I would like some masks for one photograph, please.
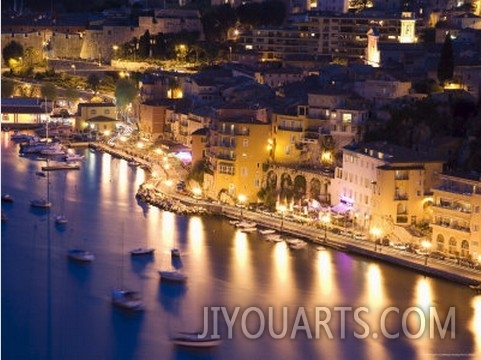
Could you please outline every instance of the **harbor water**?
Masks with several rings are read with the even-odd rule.
[[[1,132],[1,192],[12,195],[14,203],[2,203],[2,210],[8,217],[1,230],[1,247],[2,359],[12,360],[89,359],[97,360],[203,359],[396,359],[481,358],[481,299],[469,287],[422,275],[406,269],[311,244],[300,250],[290,250],[284,242],[269,242],[258,232],[244,233],[232,226],[227,219],[217,216],[185,216],[163,211],[137,201],[134,195],[147,176],[144,171],[108,154],[87,149],[76,149],[86,156],[79,170],[49,172],[48,177],[35,175],[46,162],[40,158],[19,156],[19,146],[9,140],[9,133]],[[179,331],[202,331],[207,321],[209,333],[219,333],[223,341],[220,346],[210,349],[192,349],[173,346],[169,339]],[[140,291],[146,308],[142,313],[130,313],[111,307],[110,290],[121,285]],[[73,263],[66,255],[70,248],[84,248],[94,253],[96,259],[90,264]],[[185,284],[167,283],[160,281],[158,272],[162,270],[179,269],[189,276]],[[49,211],[31,208],[30,201],[48,195],[53,205]],[[150,257],[131,257],[129,251],[138,247],[154,247],[156,253]],[[436,325],[431,329],[433,311],[443,323],[450,313],[453,317],[445,334]],[[66,225],[55,225],[54,218],[59,213],[69,218]],[[172,260],[170,252],[172,246],[181,249],[180,260]],[[231,333],[224,312],[231,318],[237,310]],[[357,310],[363,321],[358,321],[354,315]],[[283,336],[283,324],[287,330]]]

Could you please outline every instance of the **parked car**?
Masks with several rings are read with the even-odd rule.
[[[390,245],[390,240],[387,238],[383,238],[381,242],[382,245],[385,246],[390,246],[391,244]]]
[[[367,235],[366,235],[362,233],[355,233],[353,237],[358,240],[367,240]]]
[[[399,250],[405,250],[407,249],[407,245],[401,242],[397,242],[399,243],[395,243],[391,244],[392,247]]]
[[[446,258],[446,255],[443,253],[439,251],[433,251],[428,255],[431,257],[436,259],[443,260]]]
[[[341,235],[348,237],[352,237],[353,236],[353,232],[349,230],[344,229],[342,230],[341,231]]]
[[[332,232],[334,234],[341,234],[341,229],[340,229],[336,227],[332,227],[331,229],[330,227],[330,232]]]

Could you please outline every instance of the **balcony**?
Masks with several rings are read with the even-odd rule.
[[[450,224],[449,222],[443,221],[436,221],[431,224],[434,225],[441,226],[441,227],[453,230],[460,231],[464,233],[470,233],[470,228],[466,226],[462,226],[457,224]]]
[[[249,133],[250,135],[249,129],[234,129],[230,128],[226,129],[219,128],[218,132],[219,134],[234,135],[249,136]]]
[[[472,189],[463,188],[455,186],[441,186],[437,188],[434,189],[440,192],[444,192],[448,193],[461,195],[464,196],[472,196],[473,192]]]
[[[288,126],[278,125],[278,130],[290,131],[297,132],[302,132],[303,130],[302,126]]]
[[[396,201],[404,201],[408,200],[408,195],[406,194],[395,194],[394,199]]]
[[[235,142],[227,141],[220,141],[218,144],[219,147],[229,148],[233,148],[232,149],[236,147],[236,146]]]
[[[438,203],[432,205],[435,207],[441,209],[449,210],[454,211],[460,213],[471,214],[472,211],[470,207],[466,206],[462,206],[461,204],[447,202],[445,201],[441,201]]]
[[[226,154],[221,153],[216,156],[219,159],[233,161],[237,160],[236,159],[235,155],[227,154]]]

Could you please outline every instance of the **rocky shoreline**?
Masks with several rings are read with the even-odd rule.
[[[136,198],[141,201],[150,205],[155,206],[163,210],[173,212],[177,214],[184,215],[205,215],[210,213],[207,209],[201,206],[197,206],[190,204],[186,204],[179,200],[173,197],[167,195],[161,192],[152,185],[148,183],[145,183],[140,186],[138,191],[136,195]]]

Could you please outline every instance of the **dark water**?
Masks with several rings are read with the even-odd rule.
[[[52,172],[50,178],[50,195],[53,205],[50,213],[31,210],[28,201],[46,194],[48,180],[34,175],[44,162],[18,156],[18,147],[8,140],[8,134],[2,133],[2,193],[9,193],[17,200],[12,204],[1,204],[9,220],[2,225],[2,359],[189,359],[301,359],[396,359],[481,358],[481,296],[476,297],[468,288],[385,264],[378,264],[362,258],[330,250],[317,250],[314,245],[298,251],[289,250],[284,243],[268,243],[257,233],[241,234],[224,219],[214,217],[180,216],[140,204],[134,198],[135,191],[145,178],[143,170],[129,168],[126,162],[107,155],[84,150],[86,158],[80,171]],[[192,350],[173,347],[168,338],[177,331],[190,331],[203,329],[205,306],[226,307],[229,314],[240,308],[234,327],[232,339],[226,339],[218,348],[207,350]],[[433,306],[443,321],[450,307],[455,309],[455,339],[450,338],[450,331],[443,339],[436,330],[430,340],[429,317],[422,337],[410,340],[402,331],[402,315],[410,306],[426,313]],[[121,283],[142,292],[146,308],[145,313],[132,315],[113,309],[109,301],[110,290]],[[181,267],[190,277],[185,285],[160,283],[157,270]],[[89,249],[96,255],[96,260],[87,266],[69,262],[65,256],[67,249],[76,246]],[[268,307],[273,307],[275,333],[282,332],[282,310],[286,308],[287,334],[280,339],[273,339],[268,330]],[[155,257],[131,260],[127,251],[138,246],[156,247]],[[369,312],[360,314],[369,328],[368,338],[358,339],[352,334],[363,334],[366,330],[354,320],[353,311],[364,306]],[[400,314],[392,312],[386,317],[386,332],[401,334],[396,340],[382,335],[381,319],[383,311],[392,306],[400,309]],[[416,334],[421,325],[414,312],[404,321],[411,334]],[[64,228],[57,227],[52,219],[56,213],[64,213],[70,221]],[[181,262],[172,263],[169,251],[174,244],[182,250]],[[316,311],[324,321],[329,310],[333,316],[327,326],[333,338],[329,338],[327,328],[316,323]],[[218,321],[220,334],[225,338],[228,334],[226,322],[220,311]],[[265,320],[265,329],[256,340],[247,338],[259,331],[261,314]],[[345,313],[345,322],[336,307],[352,307]],[[292,334],[297,315],[300,327]],[[209,315],[210,331],[214,331],[211,311]],[[306,327],[313,333],[311,340]]]

